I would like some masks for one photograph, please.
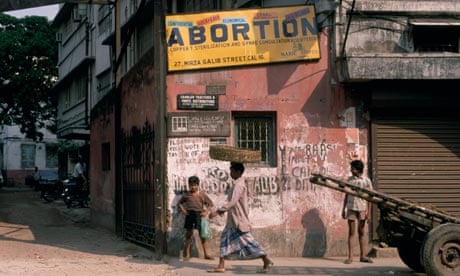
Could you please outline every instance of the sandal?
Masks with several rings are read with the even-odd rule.
[[[263,268],[257,271],[257,273],[268,273],[274,265],[275,264],[271,261],[270,261],[266,263],[265,262]]]
[[[214,260],[214,257],[210,256],[205,256],[204,258],[207,260]]]
[[[361,259],[360,257],[360,262],[367,263],[373,263],[373,260],[371,258],[363,257]]]
[[[344,264],[350,264],[354,261],[352,259],[348,259],[344,261]]]
[[[221,268],[218,267],[214,268],[207,270],[208,273],[223,273],[225,272],[225,268]]]

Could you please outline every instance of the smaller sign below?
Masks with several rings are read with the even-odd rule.
[[[213,95],[225,95],[226,93],[226,85],[207,85],[206,88],[206,94]]]
[[[218,108],[218,95],[207,95],[187,94],[177,95],[177,109],[184,110],[196,109],[203,110],[217,110]]]
[[[171,137],[230,137],[230,116],[229,112],[202,111],[200,112],[177,112],[169,113],[167,122],[168,128],[168,136]]]

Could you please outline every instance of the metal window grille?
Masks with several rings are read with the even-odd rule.
[[[275,159],[273,147],[274,143],[274,134],[273,117],[236,117],[235,120],[236,140],[235,143],[237,147],[260,150],[262,154],[262,159],[261,164],[274,165]]]

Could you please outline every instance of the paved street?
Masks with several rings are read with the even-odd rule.
[[[355,275],[413,275],[421,276],[426,274],[419,274],[415,273],[408,268],[397,258],[383,258],[375,259],[375,263],[369,264],[355,262],[349,265],[343,264],[344,258],[277,258],[273,258],[275,265],[268,275],[281,275],[285,276],[306,275],[346,275],[350,276]],[[261,267],[261,260],[241,261],[230,261],[226,262],[227,268],[225,273],[206,273],[206,270],[215,267],[217,260],[213,261],[193,258],[187,262],[182,262],[175,258],[169,261],[170,266],[181,276],[214,275],[235,275],[244,276],[257,274],[257,269]]]
[[[67,209],[62,201],[46,203],[38,197],[39,193],[23,187],[0,189],[0,275],[129,275],[196,276],[209,274],[205,271],[216,266],[217,260],[212,261],[194,258],[186,262],[174,257],[165,257],[163,261],[157,261],[153,252],[126,241],[102,229],[93,228],[89,223],[89,209]],[[269,275],[416,275],[397,258],[376,258],[374,265],[356,262],[350,265],[343,264],[343,258],[323,258],[319,259],[303,258],[282,258],[272,257],[275,264]],[[255,275],[261,263],[258,259],[249,261],[227,261],[227,272],[217,275]]]
[[[153,252],[129,242],[125,241],[106,230],[92,227],[89,223],[89,208],[67,209],[61,200],[48,203],[39,198],[39,192],[23,187],[11,188],[5,187],[0,190],[0,275],[14,276],[19,275],[48,276],[61,275],[121,275],[151,275],[172,276],[176,275],[167,264],[156,260]]]

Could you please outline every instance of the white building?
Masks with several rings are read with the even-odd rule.
[[[26,175],[31,174],[36,166],[41,170],[47,170],[58,171],[58,141],[55,135],[45,129],[41,130],[45,136],[42,141],[38,142],[25,138],[25,135],[21,133],[18,126],[0,126],[0,167],[5,181],[5,185],[12,186],[22,183],[24,183]]]
[[[82,147],[69,151],[66,158],[60,162],[60,169],[64,171],[69,170],[73,157],[80,154],[88,164],[89,150],[89,141],[90,133],[89,126],[91,111],[95,106],[113,87],[113,77],[109,46],[102,45],[102,41],[109,36],[113,28],[112,5],[93,5],[66,3],[61,5],[53,23],[57,28],[56,40],[58,44],[58,68],[59,80],[53,89],[52,93],[56,93],[58,99],[57,128],[57,138],[73,142],[78,141],[83,143]]]

